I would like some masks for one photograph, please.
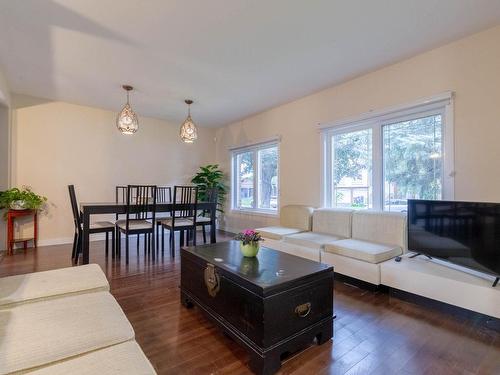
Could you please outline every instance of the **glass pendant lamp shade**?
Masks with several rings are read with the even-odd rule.
[[[129,135],[133,134],[137,132],[139,126],[138,122],[138,118],[136,114],[132,109],[129,102],[129,92],[133,90],[133,86],[124,85],[123,88],[127,93],[127,101],[125,105],[118,115],[116,123],[118,129],[122,134]]]
[[[197,130],[196,126],[191,117],[190,112],[190,106],[193,102],[192,100],[186,99],[185,102],[188,106],[188,115],[187,117],[181,126],[180,131],[180,137],[183,142],[188,143],[193,143],[197,138]]]

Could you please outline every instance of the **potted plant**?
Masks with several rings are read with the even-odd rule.
[[[259,251],[260,247],[260,241],[263,241],[263,239],[259,232],[251,229],[247,229],[237,234],[234,239],[240,241],[240,249],[244,257],[256,257]]]
[[[224,173],[220,169],[218,164],[200,166],[200,171],[192,178],[191,182],[198,187],[198,199],[201,201],[207,201],[208,199],[207,194],[208,190],[213,188],[217,188],[218,192],[217,203],[218,208],[217,211],[223,214],[223,207],[227,191],[227,187],[224,182]]]
[[[43,209],[48,198],[37,194],[32,191],[30,187],[25,186],[21,189],[17,188],[13,188],[2,192],[0,192],[0,209],[27,210],[25,209],[39,210]]]

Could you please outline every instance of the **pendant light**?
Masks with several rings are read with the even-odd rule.
[[[191,100],[186,98],[185,102],[188,106],[188,115],[184,122],[183,123],[180,129],[180,137],[184,143],[193,143],[197,138],[197,129],[191,117],[190,110],[190,105],[194,102]]]
[[[117,117],[116,124],[119,131],[123,134],[127,135],[131,135],[137,132],[139,126],[138,122],[138,118],[136,114],[132,109],[129,103],[129,94],[133,89],[133,87],[129,85],[123,85],[122,88],[126,91],[127,95],[127,101],[125,105],[118,115]]]

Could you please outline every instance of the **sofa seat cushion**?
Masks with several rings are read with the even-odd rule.
[[[389,245],[377,243],[354,239],[346,239],[325,245],[325,251],[336,254],[376,264],[387,260],[402,254],[402,248],[396,245]]]
[[[283,237],[285,242],[306,247],[316,249],[323,249],[325,244],[333,243],[344,238],[328,234],[313,232],[304,232],[287,236]]]
[[[138,344],[134,341],[129,341],[124,343],[112,346],[79,356],[68,359],[28,372],[29,374],[38,375],[65,375],[69,374],[76,375],[92,375],[96,374],[103,375],[147,375],[156,374],[154,369],[146,357]]]
[[[272,226],[270,227],[266,227],[254,229],[262,235],[262,237],[267,238],[278,240],[280,240],[285,236],[302,232],[302,231],[303,230],[294,228],[277,226]]]
[[[134,339],[134,331],[117,302],[109,292],[97,292],[70,296],[4,308],[0,308],[0,373],[9,373],[49,364],[60,360]]]
[[[68,295],[86,293],[98,291],[109,291],[109,284],[105,276],[100,267],[96,263],[87,265],[33,273],[0,278],[0,307],[10,305],[36,301]]]

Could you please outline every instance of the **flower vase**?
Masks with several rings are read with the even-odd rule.
[[[247,244],[245,244],[242,242],[240,242],[240,249],[244,257],[256,257],[260,249],[260,245],[259,242],[251,242]]]

